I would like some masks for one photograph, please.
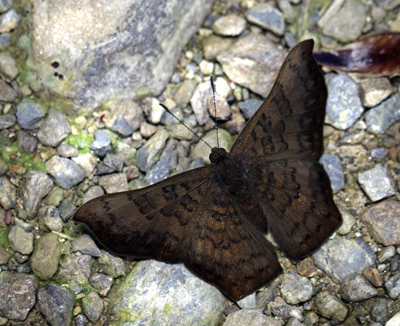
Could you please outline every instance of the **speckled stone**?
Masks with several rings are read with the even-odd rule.
[[[400,245],[400,203],[396,201],[392,200],[387,200],[379,203],[368,208],[366,212],[360,217],[367,225],[372,235],[377,242],[387,246],[394,245]]]
[[[63,326],[70,325],[72,318],[72,313],[74,305],[75,300],[73,294],[65,288],[60,286],[56,284],[47,284],[38,291],[38,304],[40,311],[45,317],[48,323],[53,326]]]
[[[0,272],[0,316],[16,321],[23,321],[27,318],[28,314],[35,304],[36,302],[36,293],[38,286],[38,281],[34,275],[28,275],[20,273],[16,273],[5,271]]]

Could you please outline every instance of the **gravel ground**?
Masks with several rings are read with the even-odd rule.
[[[230,302],[218,290],[195,277],[181,265],[171,265],[150,260],[138,262],[111,255],[71,220],[76,209],[89,200],[103,194],[135,189],[155,183],[171,175],[208,164],[209,149],[158,105],[160,101],[210,144],[215,144],[214,113],[209,110],[210,74],[216,76],[217,102],[220,146],[228,149],[240,131],[267,95],[286,54],[298,41],[313,38],[317,49],[335,49],[359,39],[362,35],[399,30],[399,1],[377,1],[373,4],[350,0],[326,2],[286,0],[264,3],[253,0],[216,1],[201,26],[180,52],[176,53],[176,64],[159,96],[130,91],[131,84],[117,84],[124,70],[111,70],[116,65],[134,59],[120,48],[121,55],[112,56],[112,65],[105,64],[104,53],[98,56],[95,45],[84,53],[87,59],[92,54],[104,62],[93,71],[96,59],[79,67],[67,66],[68,57],[50,57],[51,48],[37,48],[37,35],[46,40],[60,32],[60,49],[71,49],[70,55],[83,54],[72,47],[67,36],[94,37],[83,23],[88,16],[81,16],[86,3],[82,0],[69,3],[82,11],[56,11],[56,6],[48,8],[66,30],[42,20],[28,20],[36,13],[28,0],[14,5],[4,0],[0,6],[0,169],[0,299],[0,325],[325,325],[398,325],[400,317],[400,152],[399,78],[383,76],[365,77],[323,69],[329,93],[324,134],[325,151],[321,160],[331,180],[335,201],[343,216],[343,224],[334,237],[310,257],[296,263],[277,250],[284,273],[268,286],[238,302]],[[49,55],[45,69],[39,63],[43,54]],[[97,18],[104,25],[110,14]],[[75,86],[77,74],[81,83],[78,92]],[[50,32],[45,34],[40,23],[45,23]],[[95,27],[102,32],[107,28],[101,25]],[[58,2],[44,1],[40,6]],[[121,65],[130,73],[130,66]]]

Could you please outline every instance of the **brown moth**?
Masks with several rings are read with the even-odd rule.
[[[323,126],[327,93],[323,76],[312,54],[313,40],[308,40],[299,44],[291,50],[283,64],[270,94],[241,132],[229,153],[222,148],[213,148],[210,157],[211,165],[182,173],[142,189],[110,194],[93,199],[82,206],[74,216],[75,221],[85,223],[101,244],[115,254],[145,259],[150,258],[169,263],[182,263],[197,276],[215,286],[232,300],[238,300],[266,285],[282,272],[274,247],[265,238],[266,233],[270,232],[283,252],[291,259],[298,260],[314,252],[335,232],[342,222],[341,215],[333,200],[329,178],[318,160],[323,151]]]

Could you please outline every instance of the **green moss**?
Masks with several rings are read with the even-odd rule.
[[[90,145],[94,140],[94,136],[87,131],[88,130],[83,130],[79,128],[77,128],[78,132],[75,136],[71,134],[66,138],[64,142],[69,145],[71,145],[77,147],[80,153],[85,153],[90,152]]]
[[[56,93],[66,93],[70,92],[71,86],[71,82],[73,78],[73,71],[69,71],[63,67],[65,67],[65,62],[69,56],[69,50],[64,50],[39,63],[35,62],[30,55],[25,51],[29,51],[28,47],[31,41],[31,34],[29,37],[25,37],[18,42],[18,47],[27,54],[25,61],[18,61],[18,67],[20,71],[20,81],[29,85],[33,91],[37,92],[45,86],[53,88]],[[59,62],[59,68],[56,69],[51,66],[53,62]],[[61,79],[58,77],[62,75]]]
[[[135,100],[138,99],[144,98],[145,97],[149,95],[150,93],[149,89],[145,87],[140,87],[136,89],[136,95]]]
[[[88,283],[84,283],[86,284],[83,284],[84,292],[85,294],[89,294],[90,292],[94,292],[98,293],[98,290],[94,287]],[[86,298],[86,301],[89,305],[91,302],[87,295],[82,299],[83,302]]]
[[[28,98],[25,98],[19,103],[18,108],[19,110],[23,110],[27,108],[22,104],[27,103],[31,103],[36,104],[39,108],[40,111],[45,114],[49,111],[49,107],[40,100],[36,98],[32,97]]]
[[[19,4],[19,8],[23,13],[18,28],[14,31],[11,44],[8,51],[14,55],[19,73],[17,81],[23,90],[23,85],[28,85],[35,92],[40,91],[40,98],[50,106],[63,112],[70,111],[73,106],[71,98],[71,87],[75,74],[75,70],[69,70],[66,63],[70,56],[70,49],[63,50],[42,61],[34,60],[32,54],[32,23],[27,17],[26,13],[31,10],[32,5],[31,3],[26,7]],[[55,68],[51,65],[55,61],[59,63],[59,67]],[[28,0],[22,0],[18,2],[24,1],[29,2]]]
[[[225,318],[221,317],[220,316],[216,322],[215,321],[215,326],[223,325],[226,320]]]
[[[164,305],[163,309],[163,313],[168,314],[172,311],[172,307],[170,303],[168,302]]]
[[[62,243],[64,244],[63,245],[61,251],[62,255],[71,256],[72,254],[72,245],[71,241],[66,241]]]
[[[11,143],[0,147],[0,154],[4,161],[11,171],[13,166],[20,166],[26,169],[25,174],[30,170],[40,170],[46,172],[45,163],[38,157],[32,156],[31,154],[27,153],[22,149],[15,143]]]
[[[44,162],[39,159],[32,158],[30,154],[25,152],[22,149],[23,153],[18,160],[18,164],[19,164],[29,171],[30,170],[40,170],[44,172],[46,172],[46,166]]]
[[[6,227],[0,227],[0,247],[6,250],[11,252],[11,246],[8,239],[8,228]]]
[[[53,89],[49,88],[44,88],[40,93],[41,100],[47,104],[48,106],[56,109],[68,115],[75,116],[76,114],[73,101],[70,98],[69,93],[63,92],[58,93],[53,90],[58,88],[54,87]],[[66,78],[63,79],[66,80]]]
[[[75,222],[71,219],[70,219],[67,224],[65,228],[64,227],[62,233],[66,235],[67,236],[74,237],[73,232],[72,230],[71,232],[71,228],[75,226]]]
[[[134,315],[130,309],[126,308],[126,309],[118,311],[118,318],[117,318],[109,325],[114,326],[124,325],[125,323],[129,323],[134,322],[138,320],[140,320],[141,316],[135,314]]]
[[[24,84],[28,85],[35,92],[40,92],[40,98],[50,106],[63,112],[69,113],[73,112],[73,103],[71,99],[71,91],[73,82],[75,75],[75,71],[68,69],[66,62],[70,56],[70,49],[63,50],[40,63],[32,59],[32,32],[28,23],[22,23],[19,27],[16,41],[11,44],[10,53],[16,53],[16,62],[19,73],[17,81],[20,85]],[[53,62],[59,62],[59,67],[55,69],[52,65]]]
[[[78,133],[75,135],[70,134],[64,141],[65,144],[71,145],[78,148],[79,152],[82,153],[86,153],[91,151],[90,147],[91,143],[95,140],[94,135],[90,133],[86,130],[82,129],[79,127],[75,128],[77,129]],[[118,135],[109,130],[105,131],[110,135],[111,139],[112,147],[114,148],[113,144],[114,144],[117,139],[119,139]]]
[[[45,286],[49,284],[57,284],[62,287],[67,289],[73,292],[74,286],[72,286],[69,282],[67,283],[55,277],[51,277],[51,278],[44,280],[40,280],[39,278],[39,285],[40,288]],[[83,289],[83,293],[87,295],[88,293],[93,292],[98,292],[98,290],[89,284],[87,283],[86,283],[82,285]],[[81,299],[84,300],[87,296],[83,298]]]
[[[29,35],[21,35],[21,36],[18,40],[18,44],[17,42],[18,47],[22,49],[27,50],[29,49],[31,45],[31,41],[30,37],[27,36]]]
[[[90,299],[88,295],[87,294],[84,298],[83,296],[82,303],[88,306],[92,305],[92,301]]]
[[[39,282],[40,288],[50,284],[57,284],[61,286],[62,284],[63,286],[63,284],[59,282],[60,281],[53,277],[50,278],[45,280],[44,280],[39,279]]]
[[[64,198],[64,189],[56,186],[57,187],[54,187],[46,197],[46,203],[44,204],[48,205],[58,207],[62,202]]]

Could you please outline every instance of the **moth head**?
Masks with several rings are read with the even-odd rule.
[[[211,163],[219,164],[221,162],[225,159],[227,155],[227,151],[223,148],[221,148],[213,147],[209,156]]]

